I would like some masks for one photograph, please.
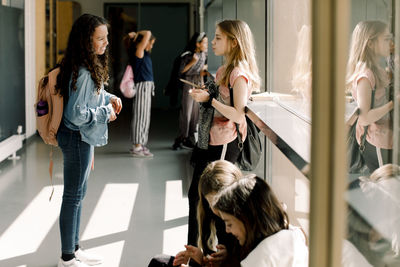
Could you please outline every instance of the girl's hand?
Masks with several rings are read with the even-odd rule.
[[[208,257],[207,256],[209,263],[210,261],[213,265],[214,266],[218,266],[215,264],[220,263],[225,260],[228,256],[228,252],[226,247],[224,246],[226,245],[219,244],[215,247],[217,248],[217,252],[216,252],[212,254]]]
[[[116,120],[117,117],[115,113],[114,108],[113,108],[111,103],[109,104],[111,107],[110,111],[111,109],[109,120],[109,122]]]
[[[185,245],[186,251],[189,257],[197,262],[197,263],[202,264],[203,255],[202,251],[198,248],[194,246],[190,245]]]
[[[114,96],[110,99],[110,103],[111,103],[116,114],[119,114],[122,108],[122,102],[120,98]]]
[[[200,76],[202,76],[203,77],[208,75],[208,71],[203,69],[202,71],[201,69]]]
[[[130,32],[129,34],[128,32],[129,38],[134,39],[137,35],[137,33],[135,32]]]
[[[176,255],[174,260],[173,262],[173,266],[184,265],[182,264],[187,264],[187,263],[189,260],[189,256],[187,252],[188,251],[182,251],[180,252]]]
[[[202,252],[199,248],[189,245],[185,245],[186,250],[184,251],[179,252],[175,257],[173,264],[174,266],[187,264],[190,258],[194,260],[200,264],[202,263],[202,260],[203,256]]]
[[[192,88],[189,92],[191,97],[197,102],[206,102],[208,101],[210,96],[208,92],[207,91],[202,89],[198,89]]]

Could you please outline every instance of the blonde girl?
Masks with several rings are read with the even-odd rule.
[[[245,117],[245,107],[252,91],[260,89],[260,79],[258,74],[258,70],[255,58],[255,50],[253,38],[250,28],[245,22],[238,20],[225,20],[217,24],[216,29],[215,36],[212,42],[212,48],[216,56],[223,56],[224,60],[224,64],[217,70],[216,77],[217,84],[219,85],[217,97],[206,90],[193,88],[190,94],[192,98],[203,106],[207,106],[213,109],[213,118],[210,126],[203,123],[202,116],[200,112],[199,127],[199,136],[203,131],[208,131],[207,136],[209,139],[206,145],[207,149],[203,149],[195,148],[197,154],[194,161],[194,173],[188,196],[189,198],[189,217],[188,244],[195,245],[197,240],[197,224],[196,219],[198,196],[197,188],[200,175],[208,163],[220,159],[224,159],[233,163],[236,162],[240,151],[238,147],[237,133],[235,123],[239,123],[239,129],[243,140],[245,140],[247,127]],[[233,87],[233,92],[234,106],[231,105],[229,87]]]
[[[235,261],[235,256],[233,252],[236,242],[235,238],[231,235],[226,233],[224,223],[217,213],[211,207],[215,195],[224,188],[236,181],[242,178],[242,172],[233,164],[224,160],[218,160],[208,164],[199,180],[198,192],[199,198],[197,218],[199,224],[198,231],[199,229],[198,247],[190,245],[186,246],[186,250],[177,254],[173,266],[188,262],[189,257],[199,265],[225,266],[231,266],[229,267],[239,266],[239,260]],[[194,263],[189,266],[197,265]]]
[[[365,150],[363,154],[364,159],[371,173],[380,166],[390,161],[391,151],[393,144],[393,136],[389,112],[393,109],[393,101],[389,101],[386,89],[389,84],[389,80],[385,69],[381,66],[381,62],[390,55],[390,46],[392,41],[392,37],[387,24],[379,21],[363,21],[358,23],[353,32],[352,37],[349,59],[347,68],[346,87],[356,101],[360,110],[360,113],[356,128],[356,137],[359,144],[364,132],[364,127],[368,125],[368,130],[366,135]],[[371,109],[372,91],[374,91],[374,97],[373,106]]]

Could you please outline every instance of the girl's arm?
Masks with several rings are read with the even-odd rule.
[[[143,35],[143,39],[137,44],[136,49],[136,57],[141,58],[143,58],[144,54],[144,51],[151,37],[151,31],[145,30],[137,33],[135,38],[137,38],[139,34]]]
[[[371,98],[372,88],[369,81],[366,78],[362,78],[359,82],[356,89],[357,93],[357,99],[358,105],[360,109],[359,121],[362,126],[366,126],[377,121],[382,118],[382,117],[393,109],[393,101],[390,101],[384,105],[380,107],[372,109],[370,108],[371,104]]]
[[[199,59],[198,55],[195,53],[194,53],[191,60],[188,63],[188,65],[187,63],[181,72],[182,74],[188,71],[192,66],[196,64]]]
[[[92,100],[94,94],[98,94],[95,91],[95,86],[89,71],[85,70],[80,70],[76,84],[78,89],[76,91],[72,91],[70,95],[67,103],[65,115],[70,122],[79,127],[84,126],[99,124],[105,124],[116,119],[115,113],[111,103],[107,105],[100,106],[94,107],[89,108],[89,102],[91,98]]]

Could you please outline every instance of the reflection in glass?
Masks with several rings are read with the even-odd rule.
[[[309,105],[311,102],[311,91],[312,69],[311,44],[311,25],[303,25],[300,30],[298,34],[297,50],[292,72],[292,91],[301,96],[304,102]]]
[[[389,77],[384,65],[387,61],[386,60],[390,55],[390,47],[392,43],[392,36],[386,23],[379,21],[362,21],[358,23],[353,32],[347,70],[346,85],[348,90],[359,107],[359,115],[356,125],[355,135],[361,151],[363,160],[371,173],[384,164],[391,162],[391,151],[393,144],[393,138],[391,116],[391,112],[393,108],[393,101],[389,99]]]
[[[347,238],[368,261],[373,266],[400,266],[400,187],[399,166],[387,164],[374,171],[370,176],[362,176],[354,182],[351,185],[347,195],[347,200],[349,204],[348,211],[348,225]]]
[[[349,174],[349,185],[345,198],[348,205],[346,242],[352,246],[355,252],[362,256],[368,263],[361,264],[354,258],[352,262],[353,266],[400,266],[400,170],[399,166],[392,164],[392,153],[398,153],[398,148],[393,146],[393,130],[394,126],[393,109],[398,103],[393,84],[396,74],[396,54],[394,49],[393,32],[396,12],[392,10],[394,6],[390,0],[372,0],[366,2],[352,1],[351,21],[352,25],[352,31],[347,68],[346,83],[346,92],[353,103],[346,103],[346,110],[352,105],[358,107],[359,113],[357,120],[354,124],[356,131],[355,136],[359,145],[365,137],[365,147],[361,154],[365,167],[364,172],[353,173]],[[350,255],[343,244],[343,257]],[[343,266],[348,266],[343,262]]]

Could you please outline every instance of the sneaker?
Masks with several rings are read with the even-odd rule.
[[[60,258],[59,262],[58,263],[57,267],[88,267],[88,265],[84,263],[79,261],[76,259],[75,258],[68,261],[64,261]]]
[[[147,147],[143,146],[142,145],[143,153],[146,157],[153,157],[154,156]]]
[[[79,248],[79,249],[75,251],[75,255],[76,259],[90,266],[95,265],[101,264],[103,262],[103,258],[100,256],[95,254],[89,253]]]
[[[134,149],[130,149],[130,152],[133,157],[140,158],[152,158],[153,156],[153,154],[146,148],[148,150],[146,150],[142,147],[138,148],[140,149],[132,148]]]

